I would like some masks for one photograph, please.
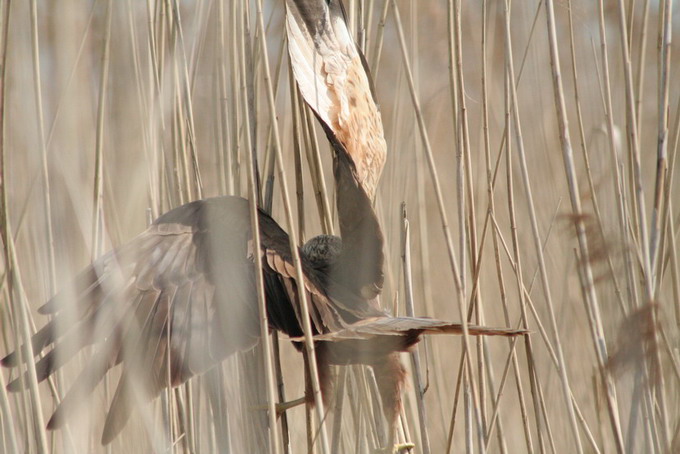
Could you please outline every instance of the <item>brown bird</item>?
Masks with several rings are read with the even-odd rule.
[[[47,423],[51,430],[62,426],[83,396],[90,394],[111,368],[122,363],[122,374],[108,412],[101,443],[108,444],[126,424],[134,401],[155,399],[165,387],[180,385],[195,375],[207,371],[233,353],[254,347],[260,337],[256,298],[254,252],[262,255],[269,327],[298,340],[303,335],[299,302],[300,289],[307,291],[323,393],[326,399],[332,389],[330,365],[365,364],[375,369],[387,418],[393,422],[401,405],[400,390],[405,374],[396,352],[406,351],[426,333],[462,333],[461,325],[425,318],[392,318],[375,304],[382,287],[383,237],[368,197],[355,180],[352,160],[338,152],[335,165],[342,238],[324,235],[313,238],[299,250],[305,282],[297,282],[287,233],[266,213],[259,211],[260,247],[253,246],[247,200],[236,197],[216,197],[189,203],[163,214],[145,232],[95,261],[75,279],[74,292],[57,294],[38,310],[43,314],[52,314],[54,318],[32,337],[33,353],[47,352],[35,363],[39,382],[45,380],[85,346],[95,346],[91,360],[75,381]],[[515,335],[521,331],[470,326],[470,334]],[[21,359],[16,351],[1,359],[4,367],[17,367]],[[9,391],[21,390],[21,376],[8,384]]]
[[[94,262],[75,279],[74,291],[59,293],[38,310],[55,317],[32,337],[33,353],[48,352],[35,363],[39,381],[45,380],[85,346],[95,345],[92,359],[74,382],[47,424],[51,430],[62,426],[82,396],[90,393],[112,367],[122,364],[122,374],[108,412],[101,443],[107,444],[123,429],[135,401],[154,399],[165,387],[176,386],[213,367],[233,353],[251,348],[260,340],[254,254],[262,256],[269,328],[287,334],[301,351],[302,324],[299,291],[306,291],[323,396],[327,402],[332,390],[331,365],[364,364],[374,368],[385,413],[392,430],[401,405],[401,388],[406,375],[397,355],[419,342],[421,334],[462,334],[461,324],[425,318],[392,317],[380,309],[377,301],[383,286],[383,235],[372,205],[386,153],[381,120],[371,89],[371,83],[364,59],[347,33],[342,5],[335,0],[287,0],[289,39],[294,72],[306,101],[313,107],[333,147],[337,208],[341,237],[319,235],[299,249],[304,282],[297,282],[287,233],[269,215],[259,211],[260,244],[254,246],[247,200],[235,197],[219,197],[192,202],[163,214],[143,233]],[[471,335],[518,335],[524,331],[468,326]],[[24,348],[24,355],[12,352],[1,361],[7,367],[16,367],[29,349]],[[12,392],[21,389],[21,377],[7,385]]]

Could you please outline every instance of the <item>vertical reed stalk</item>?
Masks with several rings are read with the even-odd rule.
[[[267,98],[269,106],[274,143],[275,159],[280,182],[285,213],[288,227],[291,251],[296,272],[296,282],[304,282],[298,248],[298,243],[287,184],[280,139],[273,88],[272,87],[265,36],[265,31],[262,7],[262,0],[257,0],[257,19],[261,48]],[[319,424],[320,441],[322,453],[326,454],[330,451],[324,423],[325,417],[324,407],[320,389],[316,359],[314,348],[307,296],[306,292],[300,292],[300,303],[301,315],[305,337],[305,347],[309,362],[309,372],[316,412]]]

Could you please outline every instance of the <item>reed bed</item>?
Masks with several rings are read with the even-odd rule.
[[[411,373],[397,436],[416,453],[665,453],[680,452],[680,289],[678,188],[673,178],[680,131],[680,79],[672,57],[680,21],[671,0],[559,1],[345,0],[349,25],[372,70],[389,150],[376,204],[386,237],[386,284],[381,303],[394,313],[423,315],[484,325],[527,328],[532,334],[519,338],[429,337],[404,362]],[[297,92],[287,56],[283,0],[62,0],[49,2],[0,0],[0,232],[1,236],[0,355],[13,350],[47,321],[36,309],[57,291],[69,292],[69,282],[90,261],[141,232],[151,220],[171,208],[198,198],[227,194],[246,196],[272,214],[298,244],[317,234],[337,232],[330,150],[323,132]],[[304,395],[303,360],[286,339],[274,336],[137,409],[122,435],[105,447],[99,443],[103,420],[119,373],[114,369],[62,431],[46,431],[45,422],[92,352],[85,350],[49,383],[37,384],[34,364],[28,361],[26,390],[11,394],[4,389],[17,372],[0,371],[0,452],[369,453],[386,444],[388,436],[372,372],[360,366],[336,368],[336,396],[326,407],[319,398],[318,382],[312,381],[316,407],[299,406],[275,417],[273,404]]]

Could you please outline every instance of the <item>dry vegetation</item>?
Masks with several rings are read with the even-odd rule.
[[[670,0],[547,1],[345,0],[353,29],[372,69],[388,141],[388,160],[378,193],[378,206],[387,238],[387,283],[382,304],[401,314],[412,286],[415,314],[500,326],[526,326],[533,334],[521,340],[438,337],[419,345],[420,385],[410,385],[402,418],[403,437],[416,443],[415,452],[590,453],[680,452],[680,273],[677,243],[680,217],[674,167],[680,129],[680,87],[670,38],[680,25]],[[333,187],[326,141],[314,119],[292,94],[283,26],[284,0],[24,0],[1,0],[0,5],[2,232],[0,315],[0,354],[11,350],[46,320],[34,310],[75,276],[91,259],[141,232],[152,217],[189,200],[221,194],[247,194],[247,152],[255,151],[263,197],[285,229],[297,229],[303,239],[333,228]],[[316,415],[299,406],[278,420],[278,440],[269,440],[266,384],[261,349],[227,359],[223,366],[141,407],[121,436],[108,447],[99,446],[102,422],[117,376],[108,377],[63,431],[45,432],[45,420],[87,360],[87,352],[76,357],[54,382],[30,385],[24,393],[5,393],[5,384],[16,375],[0,372],[0,452],[265,452],[324,452]],[[331,453],[366,453],[384,444],[385,432],[371,374],[361,368],[338,369],[338,394],[323,424]],[[283,338],[280,343],[280,391],[291,400],[303,394],[302,360]],[[412,273],[404,286],[401,201],[408,209]],[[298,225],[286,226],[281,200],[281,178],[288,182]],[[275,172],[274,155],[280,146],[287,174]],[[266,30],[266,46],[261,46],[260,19]],[[275,96],[275,113],[267,99],[270,89]]]

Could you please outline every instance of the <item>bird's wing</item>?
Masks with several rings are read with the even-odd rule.
[[[122,362],[123,372],[106,421],[103,442],[109,442],[121,430],[127,419],[132,402],[152,399],[165,387],[178,385],[194,375],[209,369],[234,352],[251,348],[260,339],[251,230],[248,201],[234,197],[220,197],[185,204],[161,216],[147,231],[97,260],[77,277],[73,286],[54,297],[39,309],[42,314],[53,314],[53,319],[34,335],[31,342],[35,354],[47,351],[37,362],[38,380],[43,381],[87,345],[95,346],[92,357],[51,418],[49,428],[62,426],[70,410],[97,386],[110,368]],[[297,289],[287,234],[266,214],[260,212],[261,252],[266,259],[263,266],[270,326],[294,336],[302,334],[296,293]],[[340,311],[325,294],[321,283],[303,262],[305,290],[310,294],[312,316],[317,333],[344,328]],[[19,365],[19,354],[13,351],[1,361],[8,367]],[[20,390],[22,381],[20,377],[9,384],[9,390]]]
[[[368,300],[373,299],[381,293],[384,280],[384,240],[381,227],[369,197],[359,183],[355,176],[353,163],[348,157],[338,142],[332,141],[333,146],[337,149],[334,161],[334,174],[337,186],[336,199],[338,210],[338,217],[342,239],[342,252],[332,275],[333,281],[339,284],[340,289],[350,289],[357,294]],[[328,291],[333,293],[333,287]]]
[[[296,272],[287,233],[270,217],[260,215],[261,246],[260,250],[265,271],[271,271],[271,275],[278,281],[292,303],[291,310],[283,311],[287,314],[293,313],[296,317],[295,321],[287,319],[283,322],[287,325],[280,324],[281,318],[274,312],[280,312],[282,308],[278,305],[267,308],[270,315],[270,324],[282,331],[289,333],[291,327],[302,335],[302,325],[299,290],[301,286],[297,283]],[[343,329],[346,325],[346,310],[351,308],[338,303],[328,295],[324,277],[308,263],[303,253],[299,249],[304,282],[304,288],[308,296],[309,310],[314,334],[323,333]],[[362,315],[362,305],[355,308]]]
[[[352,38],[348,29],[343,8],[340,0],[286,0],[288,46],[294,75],[305,101],[315,112],[325,127],[327,133],[332,133],[343,146],[354,163],[358,180],[372,201],[375,196],[376,189],[386,158],[386,146],[380,113],[372,92],[372,81],[363,56]]]
[[[316,113],[335,151],[334,161],[338,214],[344,251],[331,279],[337,283],[338,293],[347,290],[367,300],[373,299],[381,292],[383,283],[383,235],[372,205],[377,185],[386,157],[386,146],[380,113],[373,95],[371,79],[362,54],[354,42],[348,29],[342,4],[339,0],[286,0],[288,45],[294,75],[304,99]],[[339,295],[338,300],[347,300]]]
[[[37,363],[38,379],[44,380],[87,345],[95,345],[94,355],[49,421],[50,429],[61,426],[70,410],[86,394],[92,391],[110,368],[119,363],[123,363],[123,372],[107,418],[103,441],[108,442],[119,432],[127,417],[131,401],[130,384],[135,383],[136,397],[151,399],[167,386],[175,386],[213,366],[233,352],[250,348],[258,342],[259,331],[253,263],[247,258],[247,242],[250,230],[247,201],[235,198],[220,198],[193,202],[166,213],[143,233],[97,260],[77,278],[73,287],[57,295],[40,308],[41,313],[54,314],[53,319],[32,338],[33,349],[36,354],[51,347]],[[18,365],[18,356],[15,351],[1,361],[4,366]],[[10,389],[21,388],[19,379],[9,384]]]
[[[402,317],[374,317],[359,321],[342,330],[331,333],[315,336],[315,340],[327,341],[358,340],[365,340],[388,336],[409,336],[425,334],[453,334],[458,335],[463,334],[463,328],[461,324],[428,318]],[[527,334],[527,330],[504,328],[498,328],[472,325],[468,325],[469,335],[506,336],[514,336]]]

